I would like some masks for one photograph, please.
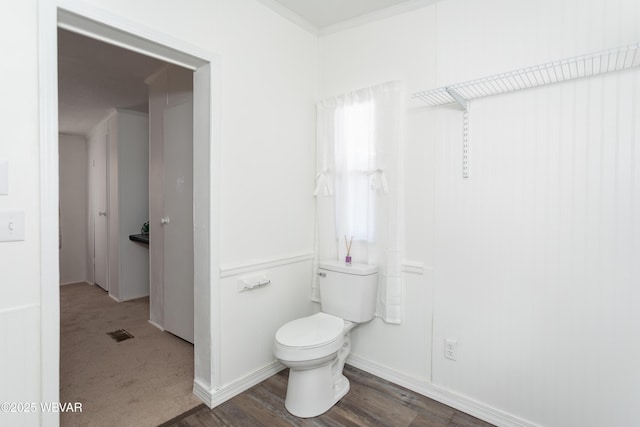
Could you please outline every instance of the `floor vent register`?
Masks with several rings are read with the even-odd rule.
[[[135,337],[124,329],[120,329],[112,332],[108,332],[107,335],[108,335],[117,342],[119,342],[133,338]]]

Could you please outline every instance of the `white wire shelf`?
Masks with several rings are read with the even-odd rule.
[[[414,93],[411,98],[420,100],[431,106],[439,106],[457,103],[463,112],[462,178],[469,178],[470,172],[469,124],[470,120],[469,107],[469,101],[475,99],[573,80],[629,69],[640,66],[640,42],[629,45],[529,67],[438,88]]]
[[[601,74],[628,69],[640,66],[640,43],[629,44],[629,45],[607,50],[516,70],[438,88],[414,93],[411,98],[419,99],[432,106],[439,106],[458,102],[452,92],[465,100],[470,100],[525,89],[577,79],[594,76]]]

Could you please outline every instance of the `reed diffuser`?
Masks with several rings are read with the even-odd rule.
[[[353,235],[351,238],[349,242],[347,242],[347,239],[345,234],[344,238],[347,252],[346,253],[345,262],[346,266],[351,266],[352,260],[352,256],[351,258],[350,252],[352,245],[353,239]]]

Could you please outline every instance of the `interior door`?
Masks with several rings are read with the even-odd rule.
[[[162,221],[164,229],[164,329],[193,344],[194,316],[193,269],[193,137],[193,103],[190,101],[164,109],[164,132],[164,215]]]
[[[94,283],[106,291],[108,291],[108,242],[107,199],[108,190],[107,167],[107,160],[109,140],[108,133],[102,142],[97,144],[95,156],[93,162],[93,178],[94,188],[92,189],[93,199],[94,233]]]

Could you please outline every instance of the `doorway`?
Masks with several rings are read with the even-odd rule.
[[[38,2],[39,29],[40,107],[39,111],[40,125],[41,175],[40,179],[41,239],[41,346],[42,374],[41,391],[42,401],[59,402],[59,319],[58,246],[57,238],[58,210],[58,177],[57,158],[58,146],[57,123],[57,27],[63,28],[194,70],[193,183],[194,249],[194,336],[195,366],[194,394],[210,405],[213,391],[219,386],[219,312],[216,308],[219,303],[219,275],[211,273],[219,271],[219,167],[220,159],[219,116],[219,58],[198,48],[91,7],[81,2],[67,1],[64,7],[59,7],[53,2]],[[42,414],[42,425],[58,425],[57,413]]]

